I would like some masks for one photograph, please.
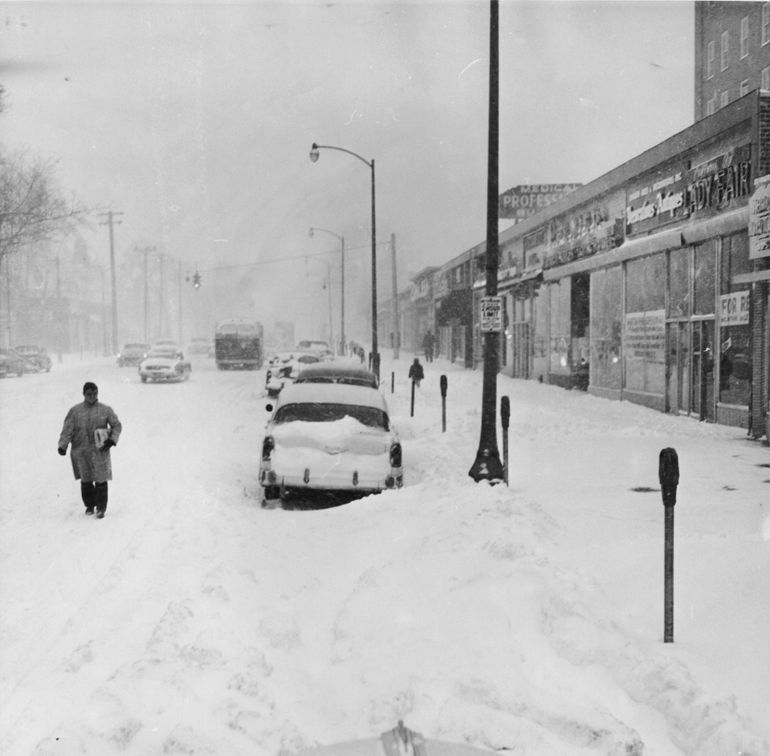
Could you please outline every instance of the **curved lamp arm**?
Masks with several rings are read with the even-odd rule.
[[[320,145],[314,142],[311,146],[311,150],[309,155],[312,162],[317,162],[319,155],[319,149],[331,149],[341,151],[351,155],[365,163],[370,169],[373,165],[373,161],[369,161],[360,155],[348,149],[340,147],[328,145]]]

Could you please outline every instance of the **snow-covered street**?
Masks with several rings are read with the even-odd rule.
[[[216,371],[212,360],[199,358],[187,383],[142,385],[134,368],[117,368],[113,358],[68,355],[48,373],[0,380],[0,752],[5,756],[152,754],[288,755],[307,747],[376,736],[401,720],[425,736],[513,754],[692,756],[770,755],[770,601],[770,452],[739,429],[705,424],[553,387],[499,377],[497,394],[511,397],[510,487],[474,483],[467,475],[478,445],[482,374],[438,360],[428,366],[410,418],[409,353],[395,361],[385,355],[382,386],[404,446],[405,488],[330,508],[294,511],[260,508],[257,469],[265,412],[264,372]],[[80,401],[85,380],[97,382],[100,401],[113,407],[123,424],[105,520],[86,519],[69,461],[55,452],[65,411]],[[666,446],[677,449],[681,473],[676,517],[675,644],[663,644],[663,510],[657,477],[659,451]],[[447,432],[442,434],[439,375],[448,375]]]

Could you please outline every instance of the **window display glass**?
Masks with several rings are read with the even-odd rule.
[[[750,332],[749,315],[750,291],[746,284],[732,284],[733,278],[737,274],[750,272],[751,268],[748,252],[748,238],[746,234],[737,234],[723,239],[721,260],[720,291],[720,319],[719,403],[749,406],[751,365],[750,360]]]
[[[622,269],[620,265],[612,268],[592,272],[590,289],[591,295],[591,323],[590,327],[591,341],[591,356],[590,360],[591,384],[597,387],[620,390],[622,377],[620,357],[621,349],[622,319]]]
[[[549,369],[551,373],[565,375],[570,374],[569,355],[571,332],[570,325],[571,279],[567,277],[550,286],[550,360]]]
[[[664,252],[655,255],[628,262],[626,266],[626,308],[623,327],[623,352],[625,367],[625,389],[663,396],[665,388],[665,303],[666,258]]]

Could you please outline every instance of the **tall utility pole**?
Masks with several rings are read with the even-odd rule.
[[[156,246],[148,246],[141,248],[135,247],[135,251],[143,253],[143,271],[144,293],[144,342],[145,344],[149,343],[148,330],[148,314],[149,302],[148,267],[148,255],[156,250]]]
[[[486,248],[486,297],[497,297],[498,251],[498,178],[499,126],[499,51],[498,28],[498,0],[490,0],[489,122]],[[482,411],[480,440],[476,458],[468,475],[476,481],[502,482],[505,474],[497,446],[496,427],[496,412],[499,332],[483,332],[484,355]]]
[[[112,348],[113,354],[118,352],[118,331],[117,298],[116,271],[114,244],[114,225],[121,223],[123,221],[115,220],[116,216],[123,215],[123,213],[110,210],[106,213],[101,213],[102,217],[106,216],[107,220],[100,225],[109,225],[110,257],[111,280],[112,320]]]
[[[393,359],[399,359],[400,335],[400,319],[398,303],[397,269],[396,250],[396,240],[395,233],[391,233],[392,288],[393,308]]]

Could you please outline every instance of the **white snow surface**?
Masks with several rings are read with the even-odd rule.
[[[293,754],[303,748],[377,736],[400,720],[427,737],[509,754],[645,756],[770,754],[770,452],[739,428],[715,426],[529,381],[498,378],[498,397],[510,396],[510,486],[476,483],[467,475],[479,445],[482,373],[438,360],[428,365],[410,417],[409,354],[383,360],[383,390],[404,446],[405,488],[332,507],[296,510],[260,508],[257,470],[265,420],[264,372],[219,371],[201,357],[188,383],[142,385],[135,369],[116,367],[113,358],[67,355],[50,373],[0,380],[0,752],[5,756],[92,754]],[[85,380],[98,382],[101,401],[114,407],[124,427],[114,458],[107,518],[85,518],[69,460],[55,453],[64,412],[79,401]],[[675,517],[675,643],[663,643],[664,517],[657,476],[659,451],[666,446],[677,449],[681,473]],[[448,375],[447,430],[442,432],[439,375]]]

